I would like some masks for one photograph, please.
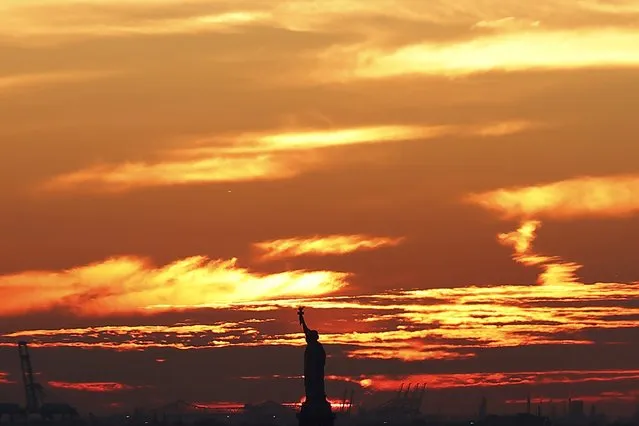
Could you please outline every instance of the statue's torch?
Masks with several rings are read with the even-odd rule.
[[[298,314],[300,325],[304,324],[303,323],[304,309],[304,307],[300,306],[298,309]]]

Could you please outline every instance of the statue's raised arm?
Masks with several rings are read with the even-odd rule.
[[[317,342],[319,335],[317,331],[316,330],[312,330],[308,328],[304,318],[304,307],[299,307],[298,310],[298,314],[300,323],[303,327],[303,329],[307,343],[316,342]]]
[[[300,323],[303,327],[303,330],[307,338],[310,331],[305,322],[304,315],[304,307],[299,307],[298,310],[298,315]]]

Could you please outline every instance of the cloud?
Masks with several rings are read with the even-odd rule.
[[[639,5],[633,0],[618,0],[614,1],[600,0],[583,0],[579,2],[584,8],[599,12],[603,12],[607,14],[635,14],[639,13]]]
[[[406,385],[410,382],[415,390],[414,384],[425,385],[427,389],[455,389],[473,387],[488,387],[519,386],[523,385],[540,387],[545,385],[560,384],[611,383],[622,381],[633,381],[639,379],[639,370],[612,370],[554,370],[540,372],[535,371],[457,373],[419,374],[397,375],[356,375],[348,376],[330,375],[325,378],[329,381],[338,381],[356,384],[363,388],[380,392],[397,391],[402,387],[406,391]],[[246,380],[298,380],[303,376],[270,375],[272,376],[259,376],[241,377]]]
[[[356,296],[330,296],[347,284],[348,274],[330,271],[292,271],[276,274],[257,274],[237,266],[236,261],[211,261],[203,257],[187,258],[162,267],[155,267],[138,258],[118,258],[65,271],[39,271],[0,276],[0,289],[13,297],[3,307],[5,315],[60,307],[82,315],[102,315],[133,312],[157,313],[165,311],[207,308],[221,310],[231,309],[236,315],[248,315],[244,321],[166,326],[110,326],[79,329],[18,331],[1,337],[0,345],[14,344],[14,338],[35,338],[34,347],[95,347],[121,351],[157,347],[180,349],[223,347],[301,346],[305,344],[302,334],[263,328],[273,319],[257,321],[250,317],[256,312],[268,312],[273,315],[304,305],[317,310],[336,311],[350,326],[340,331],[317,322],[322,341],[342,348],[347,357],[413,361],[474,358],[479,349],[531,345],[591,345],[599,340],[590,331],[623,330],[639,327],[639,318],[632,307],[639,299],[639,283],[580,283],[575,275],[579,265],[535,253],[532,246],[540,222],[528,219],[515,231],[498,235],[498,242],[514,249],[513,259],[525,265],[543,267],[539,280],[543,286],[509,285],[400,291]],[[278,256],[315,251],[306,244],[314,240],[294,239],[294,243],[267,245],[264,253]],[[323,252],[342,251],[340,243],[331,249],[321,248]]]
[[[407,75],[458,76],[491,71],[511,71],[613,67],[639,67],[639,50],[635,42],[639,32],[635,29],[588,29],[512,32],[487,35],[453,43],[429,42],[404,46],[393,50],[383,49],[365,43],[349,46],[337,46],[326,51],[323,58],[327,68],[316,74],[317,79],[344,81],[355,79],[386,78]]]
[[[447,126],[414,126],[391,125],[387,126],[381,126],[339,129],[323,131],[308,131],[267,134],[243,135],[238,138],[237,142],[241,148],[230,149],[231,152],[243,152],[252,151],[265,152],[296,150],[312,150],[318,148],[373,143],[410,140],[431,138],[447,134],[455,130]],[[255,142],[255,146],[250,145]]]
[[[522,223],[520,227],[515,231],[508,233],[503,233],[498,235],[498,241],[502,244],[513,248],[515,252],[513,256],[514,260],[527,266],[541,266],[545,271],[539,276],[538,283],[545,285],[556,285],[566,283],[577,283],[578,279],[575,274],[583,266],[575,263],[562,261],[559,257],[553,256],[545,256],[534,253],[532,249],[532,243],[535,238],[537,229],[541,226],[541,222],[533,220],[529,220]]]
[[[403,383],[424,383],[428,389],[442,389],[472,387],[485,387],[526,385],[540,386],[550,384],[576,384],[592,382],[616,382],[622,380],[639,380],[639,370],[596,370],[592,371],[574,371],[514,372],[471,373],[441,374],[434,375],[430,374],[412,375],[396,377],[388,376],[367,376],[370,381],[369,387],[379,391],[397,391]]]
[[[328,236],[318,236],[307,238],[297,238],[281,239],[256,243],[254,247],[260,251],[262,260],[278,259],[308,255],[326,255],[350,253],[363,250],[373,250],[384,247],[393,247],[402,243],[404,238],[377,237],[364,235],[330,235]]]
[[[529,27],[538,27],[540,24],[540,20],[532,21],[524,19],[520,19],[510,16],[508,17],[491,20],[483,20],[476,23],[473,27],[474,28],[511,29],[519,29]]]
[[[585,16],[595,16],[603,26],[610,23],[611,16],[630,15],[637,12],[637,6],[631,1],[619,2],[545,0],[525,5],[499,0],[485,1],[480,6],[470,1],[461,1],[451,7],[449,2],[437,0],[424,4],[420,2],[388,0],[364,3],[354,0],[328,0],[309,7],[305,0],[274,0],[267,2],[236,0],[232,2],[212,2],[204,0],[191,0],[178,3],[161,0],[153,2],[138,1],[115,1],[92,0],[88,2],[74,2],[70,0],[49,0],[45,2],[29,0],[5,0],[0,8],[1,27],[7,37],[84,36],[116,36],[123,33],[141,34],[172,33],[219,30],[231,25],[248,24],[270,25],[299,31],[320,30],[324,32],[344,31],[340,25],[347,19],[364,19],[384,15],[403,23],[467,24],[479,22],[538,21],[558,20],[568,29]],[[366,38],[374,39],[389,31],[400,31],[402,27],[383,28]]]
[[[33,88],[58,84],[71,83],[104,78],[117,74],[112,71],[106,71],[72,70],[70,71],[56,72],[34,73],[7,75],[0,75],[0,94],[10,92],[21,89]]]
[[[7,0],[0,10],[0,38],[6,41],[33,42],[42,44],[63,43],[85,38],[104,37],[139,36],[182,34],[228,31],[235,27],[268,22],[272,22],[271,14],[266,10],[261,11],[254,8],[238,9],[231,9],[200,2],[186,2],[180,6],[167,2],[155,2],[151,5],[140,2],[100,2],[82,3],[63,1],[35,2]]]
[[[230,137],[199,138],[181,147],[163,153],[158,160],[151,162],[130,162],[118,164],[104,164],[57,176],[44,183],[41,188],[48,191],[66,191],[76,189],[84,189],[100,191],[125,191],[146,187],[203,183],[236,182],[282,179],[290,178],[330,164],[330,159],[324,149],[334,147],[351,146],[360,144],[424,140],[453,135],[465,137],[482,136],[496,137],[523,131],[535,126],[536,124],[519,120],[468,126],[402,126],[398,125],[333,129],[329,130],[238,134]]]
[[[544,270],[537,282],[541,284],[552,285],[566,283],[578,283],[576,272],[583,266],[573,262],[566,262],[556,256],[546,256],[533,253],[532,246],[537,230],[541,225],[540,217],[551,219],[564,220],[583,217],[618,217],[629,216],[639,212],[639,202],[635,194],[639,193],[639,177],[634,175],[620,175],[599,177],[579,177],[551,183],[524,187],[499,189],[467,196],[465,200],[501,215],[502,219],[523,219],[521,225],[515,232],[498,234],[498,242],[514,249],[514,260],[528,266],[541,266]]]
[[[47,384],[52,387],[57,388],[80,391],[87,392],[103,393],[110,392],[118,392],[132,390],[139,388],[138,386],[132,386],[120,383],[112,382],[72,382],[48,381]]]
[[[207,158],[202,158],[186,161],[161,161],[154,163],[126,163],[118,165],[100,165],[56,177],[45,184],[43,189],[56,191],[86,188],[92,190],[108,192],[119,192],[144,187],[167,186],[202,183],[240,182],[268,179],[281,179],[293,177],[299,173],[297,168],[305,163],[302,161],[294,166],[286,163],[269,155],[260,155],[249,157],[226,157],[222,156]]]
[[[590,345],[607,342],[613,336],[616,343],[632,343],[614,332],[621,330],[632,330],[639,326],[639,319],[633,306],[639,302],[639,283],[598,283],[590,284],[555,282],[544,286],[512,285],[427,289],[352,296],[332,296],[328,294],[298,298],[259,300],[259,295],[251,295],[254,301],[227,301],[223,298],[208,305],[212,309],[233,313],[235,320],[201,324],[107,326],[40,330],[20,330],[0,336],[0,346],[14,346],[16,339],[28,339],[33,347],[99,348],[108,350],[127,351],[153,348],[194,349],[242,347],[249,348],[299,346],[306,345],[302,333],[295,327],[293,332],[289,329],[291,312],[301,304],[313,311],[312,325],[320,332],[320,340],[350,358],[416,361],[425,360],[454,360],[474,358],[481,349],[540,345]],[[196,302],[206,302],[208,295],[196,285],[188,288],[195,296],[202,295]],[[175,302],[181,302],[186,295],[174,293]],[[343,322],[333,320],[338,316]]]
[[[117,326],[99,326],[79,328],[24,330],[7,334],[2,337],[10,340],[25,338],[33,340],[31,347],[54,347],[61,346],[81,348],[85,347],[87,343],[96,348],[108,349],[120,351],[148,349],[154,347],[179,349],[177,350],[215,348],[246,344],[254,341],[259,333],[255,323],[266,324],[269,320],[256,320],[248,319],[240,322],[219,322],[212,324]],[[157,359],[156,362],[164,362],[164,359]]]
[[[0,292],[11,296],[9,300],[0,307],[0,315],[4,316],[33,311],[61,308],[83,315],[96,316],[130,312],[158,312],[172,309],[176,305],[191,307],[271,298],[327,294],[346,286],[347,273],[328,271],[289,271],[272,274],[259,274],[238,266],[236,259],[224,260],[210,260],[202,255],[179,260],[163,266],[154,266],[148,260],[135,257],[116,257],[104,261],[60,271],[32,271],[0,276]]]
[[[499,214],[505,219],[522,218],[544,218],[566,220],[582,217],[618,217],[631,215],[639,212],[639,198],[635,195],[639,193],[639,176],[633,175],[621,175],[617,176],[593,177],[579,177],[546,184],[509,189],[505,188],[487,192],[469,195],[466,200]]]

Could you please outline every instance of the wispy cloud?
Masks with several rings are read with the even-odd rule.
[[[575,274],[583,266],[575,263],[562,261],[559,257],[539,255],[532,250],[532,243],[535,238],[537,229],[541,226],[541,222],[533,220],[529,220],[522,223],[520,227],[515,231],[508,233],[503,233],[498,235],[498,240],[501,244],[513,247],[515,253],[513,256],[514,260],[528,266],[541,266],[544,270],[538,280],[539,284],[549,285],[567,283],[576,283],[578,279]]]
[[[99,393],[114,392],[133,390],[140,387],[114,382],[73,382],[49,381],[48,384],[51,387],[78,391]]]
[[[552,384],[579,384],[596,382],[601,383],[615,383],[619,381],[639,379],[639,370],[570,370],[552,371],[531,371],[476,373],[428,374],[390,375],[326,376],[326,380],[353,383],[363,388],[378,391],[396,391],[402,387],[406,391],[406,383],[425,385],[427,389],[453,389],[473,387],[495,387],[528,385],[541,386]],[[266,376],[241,377],[246,380],[290,380],[302,378],[299,376],[289,376],[274,375]],[[525,400],[509,400],[508,403],[525,403]]]
[[[106,315],[120,312],[155,312],[173,309],[174,305],[192,307],[209,303],[226,303],[282,297],[320,295],[335,291],[346,285],[347,273],[328,271],[289,271],[272,274],[259,274],[238,266],[236,259],[224,260],[211,260],[201,255],[184,259],[162,266],[154,266],[148,260],[135,257],[121,257],[61,271],[31,271],[9,275],[0,276],[0,293],[11,295],[11,299],[0,307],[0,316],[13,315],[25,312],[51,309],[59,307],[84,315]]]
[[[639,176],[633,175],[622,175],[620,176],[590,177],[580,177],[546,184],[515,188],[507,188],[476,194],[470,195],[467,200],[499,214],[505,219],[520,218],[536,218],[569,219],[580,217],[617,217],[631,215],[639,212],[639,198],[635,195],[639,194]]]
[[[424,383],[427,388],[434,389],[473,387],[489,387],[515,385],[535,385],[558,384],[563,383],[570,384],[594,382],[616,382],[620,380],[639,380],[639,370],[605,370],[583,371],[569,371],[518,372],[470,373],[426,375],[412,375],[394,378],[387,376],[374,376],[366,377],[370,380],[369,386],[376,390],[393,391],[398,389],[404,383]]]
[[[216,8],[203,2],[191,2],[181,6],[175,4],[155,2],[151,5],[140,2],[98,2],[91,4],[63,1],[37,2],[8,0],[0,9],[0,37],[6,40],[49,44],[67,42],[83,38],[104,37],[164,35],[227,31],[233,28],[251,24],[272,23],[272,16],[269,10]],[[73,12],[62,13],[69,10]]]
[[[328,69],[317,75],[318,79],[345,80],[368,78],[384,78],[415,74],[439,76],[456,76],[491,71],[517,71],[547,69],[571,69],[595,67],[639,67],[639,49],[634,41],[639,35],[639,31],[632,29],[580,29],[567,31],[536,31],[500,33],[447,44],[432,42],[410,45],[390,50],[368,45],[338,46],[328,50],[323,57]]]
[[[476,23],[473,28],[510,29],[518,29],[534,27],[540,27],[540,21],[536,20],[519,19],[512,16],[503,18],[490,20],[483,20]]]
[[[71,83],[104,78],[118,74],[112,71],[71,70],[73,71],[56,72],[34,73],[7,75],[0,75],[0,95],[4,93],[10,92],[21,89],[33,88],[58,84]]]
[[[399,238],[379,237],[363,235],[331,235],[327,236],[317,236],[306,238],[297,238],[281,239],[256,243],[254,246],[260,253],[263,260],[277,259],[308,255],[320,255],[343,254],[358,251],[374,250],[380,248],[397,246],[403,242],[405,238]]]
[[[229,3],[200,0],[191,0],[179,3],[164,1],[109,1],[74,2],[70,0],[49,0],[45,2],[28,0],[5,0],[0,7],[2,28],[9,35],[24,37],[63,35],[88,36],[110,36],[124,33],[143,34],[213,31],[225,26],[250,23],[274,26],[301,31],[320,30],[325,32],[343,30],[337,26],[345,19],[368,18],[383,14],[399,21],[446,24],[467,24],[475,22],[544,21],[559,17],[566,28],[584,16],[595,15],[605,24],[609,15],[631,14],[637,12],[637,6],[630,0],[611,3],[592,0],[568,1],[553,1],[545,0],[526,5],[498,0],[486,1],[480,6],[470,1],[460,1],[452,8],[448,2],[437,0],[424,4],[419,2],[382,0],[365,3],[354,0],[329,0],[309,6],[305,0],[275,0],[264,2],[238,0]],[[395,28],[379,28],[377,34],[390,31]],[[72,11],[63,15],[59,13],[63,10]],[[376,34],[370,34],[369,38],[375,39]]]
[[[161,267],[154,267],[137,258],[121,258],[64,271],[52,272],[37,271],[0,277],[0,289],[12,295],[11,303],[3,305],[5,315],[60,306],[85,315],[103,315],[122,312],[157,312],[198,308],[231,309],[237,313],[267,310],[275,315],[282,308],[292,309],[302,304],[317,309],[338,310],[344,319],[352,318],[348,331],[321,333],[322,341],[343,347],[348,357],[411,360],[471,358],[481,348],[507,347],[529,345],[589,345],[595,343],[596,337],[583,332],[630,329],[639,326],[639,318],[631,305],[639,300],[639,283],[580,283],[574,274],[580,266],[555,257],[536,254],[532,246],[540,222],[529,219],[513,232],[498,235],[498,241],[513,248],[515,262],[544,268],[539,280],[544,286],[509,285],[401,291],[357,296],[330,296],[345,285],[349,274],[331,271],[289,271],[278,274],[257,274],[236,265],[236,261],[211,261],[202,257],[189,258]],[[265,321],[245,321],[207,325],[96,327],[81,329],[20,331],[3,336],[3,346],[17,337],[34,337],[36,346],[97,347],[116,350],[135,350],[151,347],[167,347],[182,349],[228,346],[252,347],[278,345],[305,345],[301,333],[265,333],[261,331]],[[275,244],[276,254],[314,252],[300,239],[289,245]],[[337,248],[323,248],[319,251],[343,251]]]
[[[350,146],[369,143],[384,143],[414,140],[426,140],[444,136],[455,135],[463,137],[482,136],[502,136],[527,130],[536,124],[524,121],[509,121],[468,126],[383,126],[333,129],[329,130],[240,134],[229,137],[199,138],[179,148],[162,153],[156,161],[99,165],[54,177],[43,185],[43,189],[52,191],[83,189],[102,191],[125,191],[144,187],[206,183],[283,179],[293,177],[317,168],[325,167],[332,162],[325,149],[333,147]]]
[[[86,189],[104,192],[120,192],[144,187],[167,186],[203,183],[240,182],[269,179],[281,179],[293,177],[299,174],[299,168],[306,163],[302,160],[294,165],[285,162],[270,155],[259,155],[248,157],[239,157],[221,156],[195,159],[184,161],[160,161],[153,163],[127,163],[115,165],[100,165],[56,177],[48,182],[42,187],[46,190],[61,191],[79,189]]]
[[[273,300],[225,302],[221,300],[209,305],[211,309],[225,310],[230,309],[244,320],[206,324],[185,324],[157,326],[112,326],[51,330],[20,330],[0,337],[0,345],[14,345],[16,338],[29,339],[34,347],[54,347],[99,348],[120,351],[156,348],[191,349],[221,347],[302,346],[306,343],[301,332],[273,331],[273,323],[281,321],[289,323],[291,313],[300,305],[307,306],[315,312],[313,327],[319,329],[321,341],[342,349],[349,357],[407,360],[474,358],[480,349],[534,345],[588,345],[607,341],[606,330],[631,330],[639,325],[639,318],[632,306],[639,301],[639,283],[598,283],[590,284],[554,282],[544,286],[510,285],[481,287],[440,288],[343,297],[329,295]],[[336,324],[324,325],[337,312],[348,324],[348,330],[336,330]],[[269,308],[267,319],[255,320],[255,311],[260,312],[265,307]],[[599,338],[584,331],[598,331]],[[176,293],[175,299],[182,300],[184,296]],[[619,344],[619,336],[615,334],[614,341]]]

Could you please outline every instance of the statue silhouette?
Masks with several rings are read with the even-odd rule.
[[[316,330],[312,330],[308,328],[304,319],[304,308],[300,307],[298,310],[299,321],[303,328],[307,345],[305,350],[304,359],[304,374],[305,400],[298,415],[299,422],[299,426],[333,426],[335,416],[332,412],[331,406],[326,398],[324,382],[324,374],[326,355],[323,345],[319,341],[319,334]]]
[[[315,330],[310,330],[307,326],[304,319],[304,312],[302,307],[298,311],[299,319],[304,331],[307,345],[305,350],[304,359],[304,380],[306,401],[321,402],[326,400],[324,381],[324,372],[326,356],[325,351],[322,344],[318,341],[319,337],[319,333]]]

